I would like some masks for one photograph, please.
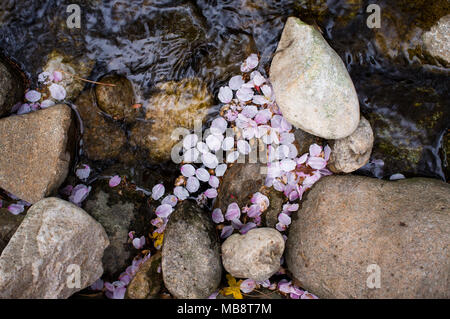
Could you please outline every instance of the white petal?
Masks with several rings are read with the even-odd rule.
[[[281,161],[280,164],[281,169],[286,172],[294,170],[296,166],[296,162],[294,160],[290,159],[285,159]]]
[[[233,97],[233,93],[231,89],[227,86],[219,88],[219,92],[218,97],[221,102],[224,103],[230,103]]]
[[[206,143],[210,150],[211,149],[213,151],[218,151],[221,147],[221,143],[222,145],[220,138],[215,135],[210,134],[206,139]]]
[[[182,166],[181,169],[180,169],[183,176],[188,177],[193,176],[195,173],[195,167],[190,164],[186,164]]]
[[[203,154],[209,152],[209,148],[208,148],[207,144],[201,141],[197,143],[197,148],[199,151],[199,152]]]
[[[254,94],[253,90],[249,88],[242,87],[237,91],[236,95],[239,100],[243,102],[244,102],[248,101],[252,99]]]
[[[220,164],[220,166],[219,164],[215,170],[215,172],[216,176],[220,177],[224,175],[224,174],[227,169],[227,165],[225,164]]]
[[[243,76],[237,75],[235,76],[233,76],[229,81],[229,87],[233,90],[237,90],[245,83],[242,77]]]
[[[197,192],[200,186],[200,182],[199,181],[196,177],[190,176],[192,177],[189,177],[186,184],[186,188],[190,193],[194,193]]]
[[[222,149],[226,151],[230,150],[234,147],[235,141],[233,137],[227,137],[223,140],[222,145]]]
[[[222,117],[218,117],[212,121],[210,128],[211,133],[216,135],[220,135],[224,133],[226,131],[228,124],[228,122]]]
[[[198,136],[195,134],[188,134],[190,135],[186,135],[183,140],[183,145],[185,149],[189,149],[195,147],[198,141]]]
[[[240,152],[245,155],[249,153],[250,153],[251,149],[250,145],[247,141],[243,140],[239,140],[237,143],[237,148],[239,151]]]
[[[201,158],[203,163],[206,167],[211,168],[213,169],[217,167],[218,163],[218,159],[217,159],[216,155],[215,155],[211,153],[204,153],[206,154],[202,154]]]
[[[239,153],[238,151],[234,151],[232,152],[228,154],[227,153],[226,160],[228,163],[232,163],[236,161],[239,157]]]
[[[207,182],[209,181],[210,175],[208,171],[204,168],[200,168],[196,170],[196,176],[200,181]]]
[[[61,85],[53,83],[53,84],[50,85],[49,90],[52,97],[56,100],[64,100],[66,96],[66,90]]]
[[[199,156],[199,152],[196,148],[192,148],[190,149],[185,151],[183,157],[183,161],[187,163],[191,163],[197,161],[197,160]]]

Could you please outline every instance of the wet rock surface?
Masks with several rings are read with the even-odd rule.
[[[226,212],[228,205],[233,202],[237,203],[239,207],[243,207],[249,203],[252,195],[263,187],[265,182],[267,164],[253,163],[236,163],[227,169],[218,190],[218,196],[214,207],[220,208],[224,212]]]
[[[330,160],[328,164],[328,168],[335,173],[349,173],[355,171],[365,165],[369,161],[373,145],[374,139],[373,132],[369,122],[362,116],[361,119],[356,130],[349,136],[345,138],[331,141],[328,141],[331,148],[331,153]]]
[[[24,218],[24,215],[14,215],[9,212],[6,208],[0,208],[0,255],[17,229]]]
[[[99,108],[109,115],[114,119],[123,120],[123,119],[127,122],[134,120],[138,114],[137,110],[133,108],[134,100],[134,93],[132,84],[126,77],[118,75],[108,75],[101,78],[99,81],[103,83],[115,85],[114,87],[105,85],[97,85],[95,89],[97,99]]]
[[[71,156],[74,152],[71,136],[74,128],[71,108],[65,105],[59,105],[24,115],[4,118],[0,120],[0,187],[20,198],[31,203],[34,203],[56,191],[68,174]]]
[[[207,113],[212,104],[212,97],[208,90],[205,83],[196,78],[194,79],[184,79],[178,82],[172,81],[160,83],[156,86],[156,90],[148,102],[145,118],[145,121],[139,121],[131,130],[131,141],[132,145],[138,146],[146,150],[151,161],[156,162],[162,162],[170,160],[172,149],[182,138],[175,130],[180,128],[190,130],[194,129],[195,121],[200,128],[206,117]]]
[[[273,85],[274,92],[277,98],[277,103],[286,119],[295,126],[316,136],[331,139],[339,139],[350,135],[357,127],[359,120],[359,101],[353,83],[341,59],[314,27],[306,24],[297,18],[290,17],[287,21],[276,52],[272,61],[270,69],[270,79]]]
[[[109,244],[107,236],[102,226],[80,208],[70,203],[57,198],[46,198],[32,206],[21,224],[2,253],[0,260],[0,298],[66,298],[96,281],[103,273],[101,260],[104,250]],[[71,276],[78,268],[80,272],[80,287],[76,288],[77,284]]]
[[[317,183],[308,194],[291,226],[286,244],[286,260],[289,269],[302,286],[322,298],[449,298],[449,289],[448,275],[450,267],[449,260],[450,224],[449,198],[450,188],[448,184],[436,180],[421,178],[408,179],[394,182],[350,175],[327,177]],[[381,270],[381,289],[371,289],[365,284],[369,275],[365,270],[372,264],[378,265]]]
[[[113,278],[122,272],[127,266],[136,253],[136,251],[129,242],[128,234],[136,220],[136,216],[139,211],[132,202],[123,201],[101,190],[92,195],[85,205],[85,210],[98,222],[103,226],[109,238],[110,244],[106,249],[103,256],[103,266],[105,275]]]
[[[233,276],[239,278],[248,278],[260,281],[268,279],[280,269],[280,259],[283,254],[285,246],[284,240],[281,234],[276,230],[272,228],[257,228],[251,230],[244,235],[234,234],[227,238],[222,245],[222,259],[225,270]]]
[[[22,98],[24,93],[22,85],[17,76],[0,60],[0,117],[1,117],[9,113],[14,105]]]
[[[125,298],[130,299],[151,299],[157,297],[162,287],[163,281],[162,274],[160,270],[161,260],[161,253],[157,253],[151,257],[141,265],[138,271],[135,276],[127,287],[127,290]]]
[[[176,209],[171,215],[165,232],[162,250],[162,269],[164,282],[166,287],[174,297],[191,299],[206,298],[214,292],[215,292],[220,282],[222,273],[222,268],[219,251],[220,247],[217,234],[209,216],[200,209],[195,203],[184,201]]]
[[[111,119],[107,119],[101,112],[97,106],[95,96],[91,90],[86,90],[77,99],[75,103],[82,120],[84,129],[83,134],[83,147],[88,157],[93,160],[104,160],[117,158],[122,154],[127,141],[125,131],[123,131],[119,124],[115,122]]]

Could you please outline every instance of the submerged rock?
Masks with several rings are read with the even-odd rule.
[[[292,223],[286,245],[286,261],[289,269],[302,287],[322,298],[450,298],[449,280],[450,260],[449,256],[450,230],[450,186],[440,181],[422,178],[415,178],[392,182],[365,177],[349,176],[329,176],[317,183],[308,194]],[[367,282],[371,274],[367,267],[376,264],[380,269],[381,289],[368,288]]]
[[[297,18],[290,17],[287,21],[270,68],[270,78],[278,104],[285,118],[293,125],[311,134],[328,139],[339,139],[350,135],[356,128],[360,119],[358,98],[352,81],[341,59],[314,27],[306,24]]]
[[[446,64],[450,64],[450,14],[443,17],[428,31],[423,34],[423,39],[425,47],[429,54],[444,61]]]
[[[174,134],[177,128],[192,130],[196,121],[201,126],[206,117],[209,108],[213,103],[213,99],[206,86],[201,80],[195,78],[193,79],[184,79],[178,82],[172,81],[160,83],[156,86],[157,93],[153,94],[148,103],[145,117],[147,121],[138,121],[131,131],[131,143],[144,149],[147,151],[151,161],[156,162],[168,161],[171,157],[172,148],[178,143],[183,136],[179,134]]]
[[[14,215],[5,208],[0,208],[0,255],[17,229],[24,218],[24,215],[20,214],[21,215]]]
[[[162,287],[163,281],[161,271],[158,272],[158,268],[160,271],[161,259],[161,254],[158,252],[157,254],[152,256],[142,264],[134,277],[127,287],[125,298],[130,299],[151,299],[157,297]]]
[[[310,134],[300,129],[296,129],[294,132],[295,140],[298,151],[299,156],[309,152],[309,149],[310,145],[314,144],[323,145],[325,140],[319,137]]]
[[[22,100],[24,92],[23,86],[16,75],[4,64],[0,60],[0,117],[1,117],[9,113],[14,105]]]
[[[71,156],[74,152],[71,136],[74,132],[71,109],[65,105],[57,105],[49,108],[18,116],[11,116],[0,120],[0,187],[28,202],[34,203],[55,191],[67,177]]]
[[[121,120],[124,119],[129,122],[135,119],[138,114],[138,111],[132,107],[134,103],[134,93],[132,84],[126,77],[117,75],[108,75],[101,78],[99,81],[103,83],[114,84],[114,87],[102,85],[97,85],[95,89],[98,104],[99,108],[112,117],[112,118]]]
[[[225,173],[223,180],[220,184],[218,191],[218,196],[214,207],[220,208],[224,212],[226,212],[228,205],[233,202],[237,203],[240,208],[250,203],[250,199],[254,193],[259,191],[264,186],[267,169],[266,171],[267,165],[259,163],[236,163],[229,167]]]
[[[185,201],[178,205],[175,211],[171,215],[164,234],[164,240],[162,250],[162,269],[164,282],[167,289],[177,298],[195,299],[202,298],[206,298],[216,291],[219,285],[222,274],[222,266],[220,261],[219,242],[215,229],[210,217],[198,207],[195,203]]]
[[[110,244],[106,249],[103,256],[103,266],[105,274],[112,278],[120,274],[129,264],[136,252],[129,240],[128,232],[135,229],[131,228],[137,218],[139,211],[133,203],[109,194],[99,189],[93,196],[91,196],[85,205],[85,210],[97,221],[103,226],[109,238]],[[150,223],[149,219],[147,222]]]
[[[47,198],[40,201],[31,207],[22,223],[17,230],[4,250],[0,258],[0,298],[67,298],[76,292],[90,285],[98,279],[103,273],[101,261],[104,249],[108,246],[108,239],[103,227],[79,207],[58,198]]]
[[[374,139],[373,132],[369,122],[363,117],[361,117],[360,123],[355,131],[349,136],[345,138],[332,141],[329,141],[331,149],[331,153],[330,160],[328,164],[328,168],[335,173],[349,173],[355,171],[365,165],[369,161],[373,145]]]
[[[95,97],[91,90],[87,90],[80,94],[75,103],[81,117],[83,124],[83,147],[88,157],[93,160],[105,160],[117,158],[123,154],[123,148],[125,145],[127,140],[125,131],[123,131],[119,124],[110,119],[106,118],[97,107]]]
[[[273,228],[256,228],[251,230],[244,235],[236,234],[231,235],[222,245],[222,259],[225,270],[233,276],[239,278],[249,278],[259,281],[263,281],[269,278],[279,270],[280,266],[280,260],[283,254],[285,246],[284,240],[281,234]]]

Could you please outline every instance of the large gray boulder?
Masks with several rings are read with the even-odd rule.
[[[70,138],[70,130],[73,126],[73,120],[70,107],[63,105],[57,105],[49,108],[18,116],[11,116],[0,120],[0,187],[28,202],[34,203],[51,194],[58,188],[65,179],[68,173],[71,155],[73,149]]]
[[[286,244],[286,261],[289,269],[302,287],[323,298],[450,298],[450,185],[437,180],[422,178],[407,179],[393,182],[358,176],[328,176],[314,185],[292,223]],[[379,288],[377,288],[377,270],[380,275]]]
[[[222,272],[222,267],[220,259],[220,245],[214,226],[210,217],[204,212],[193,202],[185,201],[177,205],[176,209],[171,215],[164,234],[164,240],[162,250],[162,266],[163,278],[166,288],[177,298],[193,299],[206,298],[216,291],[220,283]]]
[[[67,298],[76,292],[94,283],[103,274],[102,263],[103,253],[109,242],[103,227],[79,207],[58,198],[47,198],[40,201],[31,207],[22,223],[10,240],[0,257],[0,298]]]
[[[270,76],[277,102],[285,118],[293,125],[311,134],[328,139],[339,139],[350,135],[356,128],[360,118],[358,98],[354,86],[342,60],[314,27],[306,24],[297,18],[290,17],[287,21],[270,68]]]

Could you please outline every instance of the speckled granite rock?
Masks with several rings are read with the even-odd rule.
[[[67,176],[71,155],[74,151],[70,139],[73,121],[71,109],[65,105],[57,105],[52,107],[23,115],[4,118],[0,120],[0,187],[20,198],[29,202],[34,203],[55,191],[61,184]]]
[[[161,289],[163,281],[161,272],[158,273],[158,269],[161,264],[161,253],[158,252],[157,254],[152,256],[141,265],[135,276],[132,280],[127,287],[126,298],[129,299],[151,299],[157,297]]]
[[[29,210],[25,218],[0,256],[0,298],[67,298],[76,292],[90,285],[98,279],[103,273],[101,260],[104,250],[109,244],[107,236],[102,226],[80,208],[66,201],[56,198],[46,198],[33,205]],[[79,280],[76,279],[77,267],[79,271]]]
[[[243,235],[238,234],[234,234],[227,238],[222,245],[222,257],[224,268],[233,276],[239,278],[249,278],[260,281],[268,279],[280,269],[280,260],[283,254],[285,246],[284,240],[281,234],[273,228],[255,228]]]
[[[407,179],[393,182],[358,176],[328,176],[321,180],[311,189],[291,225],[286,246],[286,261],[289,269],[302,287],[322,298],[450,298],[450,185],[437,180],[421,178]],[[367,266],[377,264],[380,268],[380,288],[367,288],[368,275]]]
[[[183,203],[179,204],[170,217],[165,233],[162,251],[162,269],[164,282],[167,289],[177,298],[195,299],[206,298],[211,294],[216,291],[220,282],[222,273],[222,266],[220,261],[219,242],[214,226],[210,217],[205,213],[193,202],[184,201]]]

